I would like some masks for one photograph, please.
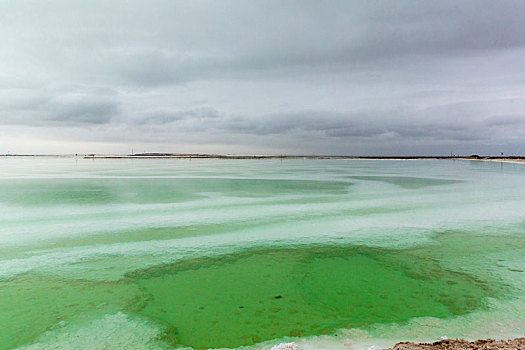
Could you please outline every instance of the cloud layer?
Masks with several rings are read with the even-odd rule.
[[[0,3],[0,153],[97,152],[127,153],[132,146],[150,151],[244,153],[388,154],[525,153],[525,41],[523,19],[524,1],[327,1],[261,1],[190,1],[87,1],[21,1]]]

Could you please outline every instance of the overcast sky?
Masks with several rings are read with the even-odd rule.
[[[245,1],[171,1],[47,1],[1,0],[0,5],[0,153],[124,153],[148,151],[254,154],[337,154],[360,155],[439,154],[525,154],[525,1],[484,0],[462,1],[370,1]]]

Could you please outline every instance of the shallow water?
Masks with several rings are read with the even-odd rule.
[[[338,348],[351,341],[356,346],[389,344],[397,340],[432,340],[442,335],[468,337],[522,336],[525,328],[525,234],[525,165],[473,161],[431,160],[408,161],[338,160],[94,160],[67,158],[0,158],[0,292],[0,349],[21,348],[210,348],[247,346],[264,348],[283,340],[297,340],[303,348],[323,346]]]

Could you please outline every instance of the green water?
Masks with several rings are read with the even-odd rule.
[[[25,275],[3,283],[0,289],[0,299],[7,302],[2,303],[0,313],[4,322],[2,348],[8,348],[26,343],[38,335],[82,314],[92,317],[123,311],[148,317],[160,323],[165,329],[162,339],[174,346],[190,346],[196,348],[208,348],[235,347],[287,336],[301,337],[318,334],[331,334],[342,328],[365,328],[376,323],[404,322],[414,317],[430,316],[444,318],[465,314],[479,308],[485,308],[485,297],[505,298],[513,290],[488,274],[484,279],[442,267],[437,258],[443,259],[451,253],[443,243],[449,235],[472,247],[480,246],[480,241],[494,238],[455,234],[443,234],[435,246],[406,249],[386,249],[361,246],[321,246],[255,250],[215,257],[194,259],[132,272],[118,282],[103,282],[75,281],[35,275]],[[511,250],[523,247],[525,240],[521,237],[512,237]]]
[[[187,201],[202,197],[201,193],[210,193],[217,192],[237,196],[246,196],[255,197],[271,195],[276,192],[285,193],[322,191],[328,194],[341,193],[351,184],[334,182],[258,179],[232,179],[212,178],[194,179],[176,178],[178,180],[158,178],[153,181],[145,181],[141,179],[131,179],[127,178],[119,179],[109,178],[111,179],[47,179],[43,187],[42,180],[37,181],[25,180],[21,186],[17,180],[9,180],[0,185],[0,189],[6,202],[16,205],[71,205],[111,203],[170,203]]]
[[[0,350],[27,346],[31,349],[109,349],[232,348],[245,346],[265,349],[278,342],[304,339],[314,349],[317,336],[325,336],[324,348],[339,348],[343,339],[374,344],[387,340],[433,339],[444,334],[468,338],[476,334],[495,337],[520,336],[525,328],[525,210],[523,182],[525,171],[518,166],[503,167],[473,162],[424,161],[404,162],[315,161],[191,161],[97,162],[47,159],[32,167],[24,159],[3,160],[0,188]]]
[[[257,251],[214,259],[201,259],[139,272],[133,275],[152,299],[141,312],[172,327],[173,341],[178,345],[206,348],[235,347],[290,335],[299,337],[317,334],[330,334],[340,328],[365,327],[374,323],[403,322],[413,317],[428,316],[445,318],[463,314],[484,306],[484,297],[503,295],[503,290],[497,291],[484,281],[477,280],[469,275],[443,269],[431,257],[420,257],[415,251],[398,251],[349,246],[345,247],[323,247]]]
[[[383,182],[390,184],[396,185],[406,189],[416,189],[423,188],[429,186],[435,186],[452,184],[462,182],[459,180],[450,180],[426,178],[414,177],[408,177],[386,176],[349,176],[348,178],[352,179]]]
[[[64,323],[83,314],[88,314],[93,317],[117,312],[136,303],[135,299],[141,295],[137,287],[132,285],[119,283],[95,283],[84,281],[75,281],[59,279],[48,276],[25,276],[3,283],[0,287],[0,298],[2,302],[0,309],[2,327],[0,347],[6,349],[28,343],[42,333],[58,328]]]

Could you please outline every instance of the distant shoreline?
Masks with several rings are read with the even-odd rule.
[[[210,154],[185,154],[163,153],[141,153],[143,154],[123,155],[99,154],[81,154],[47,155],[43,154],[39,155],[27,154],[6,154],[0,155],[0,158],[15,157],[41,157],[98,159],[352,159],[375,160],[413,160],[436,159],[454,159],[487,161],[521,163],[525,163],[525,156],[508,156],[504,157],[498,156],[402,156],[346,156],[312,155],[232,155]]]
[[[503,162],[512,163],[525,163],[525,157],[506,157],[502,158],[498,157],[492,158],[493,157],[489,158],[487,158],[479,159],[481,161]]]

